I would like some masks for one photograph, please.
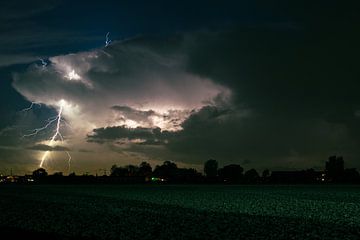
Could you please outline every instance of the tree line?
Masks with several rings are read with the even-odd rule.
[[[170,183],[209,183],[214,184],[218,183],[241,184],[278,183],[286,184],[301,183],[360,183],[360,176],[358,172],[355,168],[345,169],[343,157],[331,156],[325,164],[325,169],[322,171],[316,171],[312,169],[293,171],[272,171],[265,169],[261,175],[254,168],[244,171],[244,168],[238,164],[230,164],[219,168],[218,160],[210,159],[204,163],[203,174],[192,168],[179,168],[174,162],[166,161],[161,165],[156,165],[154,170],[148,162],[143,162],[138,165],[131,165],[121,166],[113,165],[110,169],[110,175],[104,174],[99,176],[86,174],[80,175],[76,175],[74,172],[65,177],[60,171],[49,175],[44,168],[37,169],[30,175],[19,177],[15,182],[28,182],[30,181],[52,183],[143,183],[147,182]],[[11,181],[15,180],[12,177]]]

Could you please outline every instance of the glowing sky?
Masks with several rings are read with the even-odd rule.
[[[151,4],[146,1],[110,1],[106,4],[55,0],[44,2],[3,1],[0,5],[0,122],[0,174],[11,168],[21,173],[29,172],[38,166],[46,153],[44,165],[50,171],[68,171],[68,153],[72,156],[71,169],[77,172],[94,172],[112,165],[137,164],[144,160],[149,161],[153,166],[167,160],[175,161],[178,165],[199,168],[209,158],[216,158],[221,164],[237,163],[246,168],[252,167],[277,169],[320,168],[329,155],[343,155],[348,166],[358,167],[360,135],[359,120],[360,104],[357,60],[359,52],[358,16],[354,8],[336,1],[321,1],[314,3],[303,1],[269,3],[265,1],[226,1],[221,3],[214,1],[184,1],[171,3],[159,0]],[[56,131],[56,121],[35,135],[32,130],[43,128],[61,110],[62,117],[59,126],[63,140],[59,137],[51,141]]]

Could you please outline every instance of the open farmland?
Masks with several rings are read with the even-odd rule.
[[[14,235],[34,236],[45,239],[69,239],[73,238],[94,239],[360,239],[360,188],[356,186],[243,186],[219,185],[213,186],[201,185],[69,185],[2,185],[0,189],[0,230],[4,233],[8,232]]]

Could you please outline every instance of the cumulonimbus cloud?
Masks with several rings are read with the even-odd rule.
[[[30,101],[41,103],[58,109],[61,101],[63,108],[63,117],[72,125],[73,137],[66,138],[66,141],[75,141],[81,145],[87,143],[86,139],[95,142],[101,141],[97,134],[102,133],[113,132],[124,134],[132,141],[145,135],[146,141],[153,143],[158,141],[151,130],[151,137],[146,129],[161,129],[160,131],[178,131],[182,129],[182,124],[193,112],[198,110],[219,96],[230,96],[231,92],[228,88],[214,82],[210,79],[188,72],[186,68],[187,59],[186,54],[180,51],[181,45],[177,43],[176,47],[164,49],[159,45],[150,45],[135,39],[125,42],[116,42],[105,48],[72,54],[50,57],[48,67],[36,63],[30,66],[25,72],[14,74],[13,87]],[[92,129],[103,128],[95,134],[91,135]]]

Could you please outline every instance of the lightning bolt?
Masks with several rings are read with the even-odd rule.
[[[60,131],[61,123],[62,121],[66,124],[68,124],[63,118],[62,120],[62,115],[65,103],[65,101],[61,99],[60,103],[60,107],[57,115],[49,118],[46,122],[47,122],[43,127],[34,129],[30,134],[23,135],[23,138],[32,136],[36,135],[40,132],[48,128],[52,123],[56,122],[56,125],[55,132],[52,136],[49,141],[49,146],[53,146],[57,139],[60,139],[63,143],[64,139]],[[49,149],[48,151],[47,151],[43,154],[39,167],[43,167],[43,165],[50,153]],[[68,151],[65,151],[68,157],[68,169],[70,173],[71,164],[71,161],[72,157]],[[38,103],[32,103],[31,106],[23,110],[29,111],[28,110],[32,109],[33,105]]]
[[[108,47],[106,46],[110,45],[111,41],[109,38],[110,32],[107,32],[106,37],[105,43],[105,47]]]

